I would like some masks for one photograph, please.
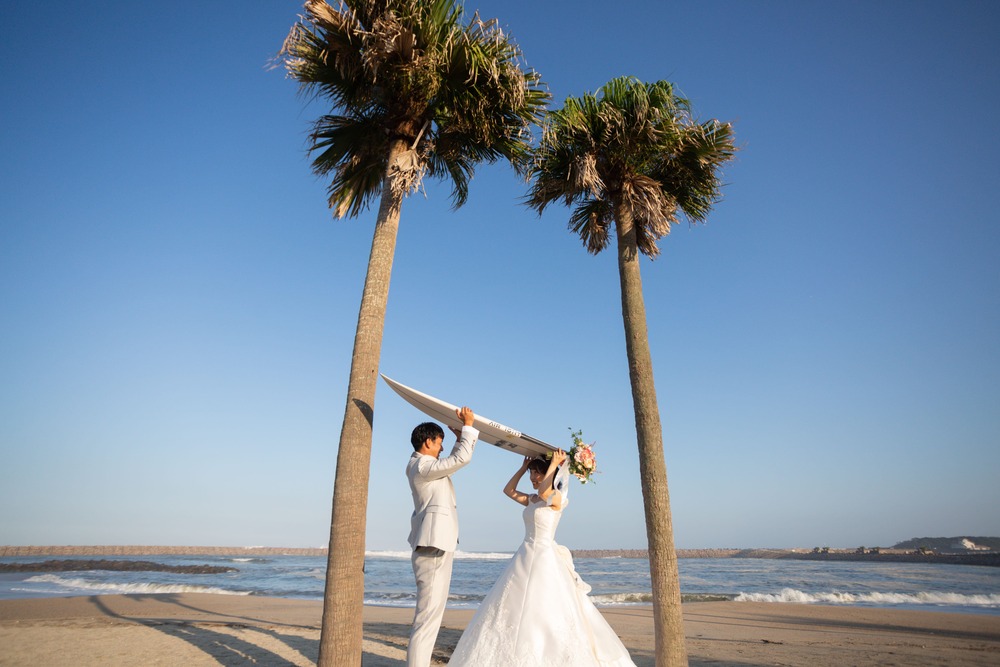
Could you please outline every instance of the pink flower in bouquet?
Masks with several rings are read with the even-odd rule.
[[[581,445],[576,448],[576,451],[574,455],[575,462],[581,467],[588,470],[592,470],[595,468],[596,460],[593,452],[589,445]]]

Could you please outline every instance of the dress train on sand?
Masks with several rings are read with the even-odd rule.
[[[591,588],[576,575],[570,551],[553,540],[562,513],[540,500],[528,504],[523,513],[526,533],[524,541],[474,615],[454,651],[449,667],[634,667],[626,648],[587,595]]]

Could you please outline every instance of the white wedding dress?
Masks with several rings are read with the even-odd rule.
[[[555,542],[554,537],[562,512],[553,509],[540,500],[528,504],[523,513],[526,531],[524,541],[476,612],[459,641],[448,665],[455,667],[634,667],[626,648],[588,597],[589,587],[576,574],[569,551]]]

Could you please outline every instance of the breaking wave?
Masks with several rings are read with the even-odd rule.
[[[365,551],[365,558],[389,558],[410,559],[412,552],[410,551]]]
[[[106,594],[158,594],[181,593],[205,593],[244,596],[252,594],[247,591],[233,591],[216,587],[178,584],[130,583],[94,582],[79,578],[66,578],[55,575],[47,574],[28,577],[24,583],[36,583],[51,584],[69,589],[93,591]]]
[[[508,560],[513,556],[513,552],[470,552],[456,551],[455,556],[456,559],[474,560]]]
[[[652,604],[652,594],[643,592],[640,593],[635,592],[631,593],[623,593],[607,594],[589,595],[590,600],[597,606],[631,605],[648,604]]]
[[[651,592],[631,592],[627,593],[603,594],[593,594],[588,596],[595,605],[601,607],[605,606],[632,605],[649,605],[653,603],[653,597]],[[731,601],[735,596],[731,595],[708,593],[681,593],[682,602],[710,602]]]
[[[823,592],[809,593],[786,587],[777,594],[759,593],[741,593],[733,599],[737,602],[766,602],[838,604],[847,605],[855,604],[884,606],[901,605],[933,605],[1000,608],[1000,594],[968,594],[937,592],[899,593],[884,593],[880,592],[860,593]]]
[[[457,560],[506,560],[511,558],[513,554],[512,552],[505,553],[501,552],[472,552],[456,551],[454,557]],[[366,551],[365,556],[369,558],[396,558],[410,560],[413,551]]]

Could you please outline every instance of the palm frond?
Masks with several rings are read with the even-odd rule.
[[[374,23],[378,16],[385,12],[389,3],[385,0],[340,0],[337,11],[324,0],[306,0],[307,12],[314,15],[321,15],[325,12],[337,12],[348,15],[361,27],[365,29],[370,28]]]
[[[587,196],[586,190],[580,188],[578,180],[572,179],[573,165],[576,155],[571,146],[554,143],[550,134],[549,141],[543,140],[535,153],[535,158],[528,168],[530,183],[529,191],[524,200],[527,205],[541,214],[547,206],[555,201],[562,200],[565,205],[569,206]]]
[[[451,199],[453,208],[458,208],[466,203],[469,192],[469,183],[474,173],[474,162],[465,155],[457,154],[446,157],[441,151],[434,151],[429,161],[429,175],[438,176],[445,174],[451,179],[452,187]]]
[[[388,153],[388,140],[383,133],[376,131],[380,126],[377,117],[359,115],[354,117],[327,115],[317,120],[311,136],[313,152],[318,152],[313,161],[313,171],[320,175],[333,175],[328,190],[330,208],[334,210],[335,217],[354,216],[361,212],[380,191],[382,179],[386,172]]]
[[[534,158],[528,173],[531,184],[525,203],[540,212],[552,201],[562,200],[566,204],[593,199],[610,201],[608,210],[627,212],[634,225],[637,250],[650,257],[658,255],[658,241],[669,232],[680,211],[692,221],[703,220],[719,197],[718,171],[735,153],[731,126],[715,121],[699,124],[693,120],[689,101],[677,94],[674,85],[664,80],[646,84],[632,77],[620,77],[605,84],[597,93],[568,98],[562,109],[550,112],[544,121],[541,141],[533,153]],[[582,236],[588,249],[600,246],[592,243],[578,207],[572,214],[570,227]]]
[[[462,23],[463,8],[457,0],[342,0],[336,8],[321,0],[306,0],[304,17],[292,27],[280,53],[290,77],[299,81],[303,92],[329,100],[333,106],[331,117],[352,120],[314,129],[312,151],[320,151],[313,165],[318,174],[334,174],[330,195],[338,214],[356,215],[380,186],[371,175],[378,167],[386,168],[388,147],[393,140],[406,140],[423,162],[417,172],[451,180],[453,204],[460,206],[468,197],[468,186],[476,163],[506,159],[523,173],[530,155],[531,127],[541,119],[549,97],[538,75],[524,65],[520,50],[494,20],[483,21],[477,14],[466,24]],[[374,134],[366,142],[360,139],[362,129]],[[338,187],[357,191],[333,194]],[[386,155],[376,156],[377,147],[385,148]]]
[[[610,228],[614,224],[612,212],[608,200],[588,198],[574,208],[567,227],[579,236],[587,250],[592,254],[597,254],[608,246],[610,238]]]
[[[376,163],[355,159],[345,163],[328,185],[328,205],[333,210],[335,218],[342,218],[346,216],[355,217],[368,208],[374,199],[380,194],[386,170]]]
[[[661,156],[650,172],[662,183],[663,189],[676,201],[678,206],[691,221],[702,222],[721,197],[719,174],[723,165],[734,157],[736,149],[731,125],[713,120],[699,125],[695,124],[676,132],[674,151]]]

